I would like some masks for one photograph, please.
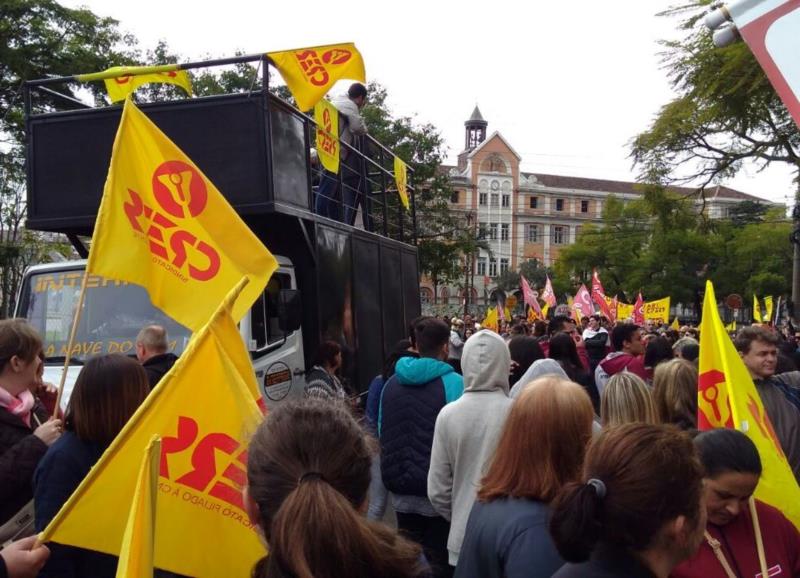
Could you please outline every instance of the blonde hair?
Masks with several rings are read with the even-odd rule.
[[[604,427],[640,422],[641,423],[655,424],[659,423],[651,391],[642,379],[630,372],[624,371],[611,377],[603,389],[601,400],[601,418]]]
[[[696,429],[697,401],[698,371],[693,364],[682,359],[674,359],[657,366],[654,373],[653,388],[653,398],[661,423],[671,423],[677,425],[683,429]]]

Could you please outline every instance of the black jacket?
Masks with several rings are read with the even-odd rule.
[[[650,571],[646,566],[631,554],[622,550],[599,546],[592,554],[588,561],[580,564],[567,563],[552,578],[656,578],[655,574]]]
[[[47,445],[33,434],[37,422],[32,418],[32,427],[27,426],[20,418],[10,413],[4,408],[0,408],[0,525],[8,521],[33,498],[33,474],[39,462],[47,450]],[[32,411],[43,424],[49,417],[38,399]]]
[[[172,353],[166,353],[153,356],[142,364],[146,372],[151,390],[155,387],[161,379],[172,367],[179,357]]]

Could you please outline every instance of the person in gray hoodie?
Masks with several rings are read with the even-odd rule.
[[[509,396],[510,353],[504,340],[496,333],[483,329],[470,338],[464,346],[462,361],[464,393],[458,400],[444,407],[436,419],[428,481],[428,498],[438,513],[451,522],[447,545],[450,566],[456,567],[468,518],[487,462],[492,457],[512,402]]]

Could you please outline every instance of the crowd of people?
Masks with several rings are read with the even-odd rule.
[[[256,578],[445,577],[746,577],[761,573],[754,520],[757,516],[770,576],[800,576],[800,533],[776,508],[751,499],[762,472],[760,455],[748,437],[734,430],[697,431],[698,329],[672,330],[589,318],[584,326],[558,315],[547,322],[516,322],[501,332],[479,328],[472,319],[417,318],[390,354],[369,388],[363,409],[353,406],[338,378],[343,353],[335,342],[323,343],[308,376],[304,399],[280,404],[268,413],[249,445],[244,501],[247,513],[270,547],[251,572]],[[136,360],[119,354],[100,355],[85,362],[63,416],[56,412],[54,390],[42,382],[42,340],[25,321],[0,320],[0,517],[0,576],[113,577],[117,561],[113,556],[24,537],[48,524],[161,377],[150,373],[167,369],[173,360],[161,350],[165,336],[152,326],[139,335]],[[756,385],[794,475],[800,479],[800,378],[797,343],[770,327],[754,326],[741,329],[734,342]],[[392,511],[397,525],[385,523]]]

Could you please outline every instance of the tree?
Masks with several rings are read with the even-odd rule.
[[[31,263],[50,260],[52,252],[64,253],[68,251],[66,244],[53,237],[25,230],[23,225],[26,208],[24,160],[25,127],[22,85],[24,81],[51,75],[69,75],[100,70],[116,65],[133,64],[136,59],[133,38],[120,32],[114,19],[99,17],[86,9],[69,9],[52,0],[5,0],[0,8],[0,139],[0,271],[0,317],[10,316],[23,270]],[[52,109],[56,102],[54,96],[37,90],[32,96],[32,106],[39,111]],[[88,89],[95,99],[102,98],[102,84],[93,83],[84,87],[60,86],[59,91],[76,99],[80,88]],[[78,106],[64,100],[58,100],[60,109]]]
[[[553,274],[552,270],[543,266],[538,259],[528,259],[520,264],[519,268],[515,271],[509,270],[499,276],[495,280],[496,286],[500,289],[507,292],[514,292],[520,289],[521,280],[519,275],[523,275],[532,287],[536,287],[543,288],[546,282],[546,277]]]

